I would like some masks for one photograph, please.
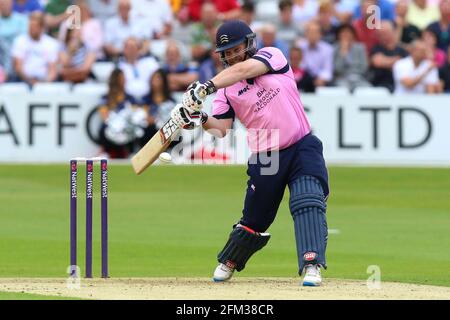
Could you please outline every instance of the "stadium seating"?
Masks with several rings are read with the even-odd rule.
[[[341,96],[350,95],[350,92],[348,88],[346,87],[319,87],[317,88],[316,89],[316,94],[319,96]]]
[[[72,91],[72,93],[77,94],[84,95],[82,94],[102,95],[106,94],[108,90],[108,88],[107,84],[103,83],[80,83],[82,84],[77,84],[73,86]]]
[[[51,95],[58,94],[58,95],[71,93],[70,92],[71,88],[71,84],[70,83],[62,82],[57,82],[53,83],[36,83],[32,88],[32,93],[37,94],[47,95]]]
[[[0,95],[7,94],[16,95],[25,94],[29,93],[29,86],[25,83],[21,83],[17,82],[19,83],[5,83],[0,85]]]
[[[390,91],[387,88],[383,87],[356,87],[353,93],[354,96],[387,96],[391,95]]]

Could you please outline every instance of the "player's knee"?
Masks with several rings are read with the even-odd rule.
[[[272,222],[273,221],[259,221],[243,218],[239,221],[239,224],[243,225],[257,232],[261,233],[266,231],[269,227]]]
[[[324,191],[319,179],[313,176],[302,176],[290,184],[290,200],[289,204],[291,213],[293,216],[301,214],[308,211],[312,209],[317,210],[320,212],[325,212],[326,206]]]

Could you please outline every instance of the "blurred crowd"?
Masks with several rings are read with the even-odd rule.
[[[258,47],[272,46],[279,48],[288,57],[300,92],[315,92],[318,87],[331,86],[347,87],[351,92],[358,87],[382,87],[397,94],[414,93],[432,94],[450,92],[450,0],[240,0],[0,0],[0,82],[25,82],[32,86],[36,83],[64,81],[75,84],[101,81],[93,71],[96,64],[109,63],[115,65],[108,81],[109,90],[99,105],[99,112],[105,123],[100,135],[107,152],[125,156],[129,150],[122,147],[130,142],[113,134],[122,125],[106,125],[114,113],[125,113],[131,108],[143,107],[145,111],[133,120],[142,130],[131,130],[143,142],[161,126],[175,102],[171,93],[185,90],[192,81],[207,81],[224,67],[215,51],[215,31],[222,21],[230,19],[243,19],[257,34]]]

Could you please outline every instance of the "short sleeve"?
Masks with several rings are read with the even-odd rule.
[[[235,113],[226,95],[226,89],[219,89],[213,101],[212,113],[213,117],[217,118],[218,119],[233,119],[233,121],[235,117]]]
[[[13,43],[13,45],[11,51],[12,57],[20,59],[23,59],[26,51],[25,44],[25,38],[22,36],[18,36]]]
[[[398,60],[393,66],[393,76],[396,81],[399,82],[406,77],[410,76],[409,75],[408,71],[404,66],[404,60],[402,59],[403,60]]]
[[[49,61],[50,63],[54,63],[58,61],[59,55],[61,48],[59,43],[51,38],[48,40],[50,40],[48,45],[49,49]]]
[[[433,85],[439,83],[439,76],[437,68],[433,68],[427,75],[424,80],[424,83],[428,85]]]
[[[257,52],[252,58],[262,62],[268,67],[271,73],[283,73],[289,71],[289,65],[287,59],[279,49],[274,47],[264,47],[257,51]]]

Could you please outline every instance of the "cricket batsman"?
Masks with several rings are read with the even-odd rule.
[[[242,271],[250,257],[268,243],[271,235],[266,232],[274,220],[287,185],[290,191],[289,208],[293,218],[300,276],[304,275],[303,286],[319,286],[322,282],[320,268],[326,269],[326,261],[325,254],[328,234],[326,216],[326,202],[329,192],[327,168],[323,156],[323,147],[321,141],[311,133],[311,128],[298,93],[292,70],[286,58],[279,49],[272,47],[265,47],[257,51],[255,34],[246,23],[238,20],[232,20],[224,23],[219,27],[216,36],[216,49],[225,67],[223,71],[204,83],[194,82],[183,95],[183,101],[172,110],[171,115],[177,125],[186,129],[201,125],[204,129],[218,137],[224,137],[232,126],[234,119],[238,118],[249,131],[248,143],[252,153],[249,159],[247,173],[249,177],[241,219],[234,226],[224,247],[218,255],[218,265],[213,274],[213,281],[228,281],[235,271]],[[267,165],[267,161],[262,161],[262,153],[278,160],[278,170],[269,174],[263,170]],[[206,95],[216,93],[213,103],[212,115],[208,116],[201,108]],[[265,140],[258,137],[265,136]]]

